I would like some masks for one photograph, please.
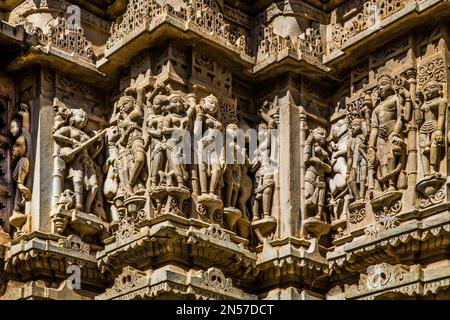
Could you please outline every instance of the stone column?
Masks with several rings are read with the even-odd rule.
[[[52,108],[52,104],[54,93],[54,85],[52,80],[54,77],[52,70],[42,68],[39,72],[38,81],[38,97],[35,104],[37,123],[37,134],[35,152],[34,174],[31,211],[32,217],[32,231],[51,232],[51,221],[50,217],[53,201],[52,194],[48,189],[52,186],[53,172],[52,156],[53,154],[53,140],[51,130],[53,126],[54,113]]]
[[[289,77],[287,88],[284,94],[280,97],[279,102],[280,121],[279,128],[279,195],[280,211],[278,219],[278,233],[280,238],[292,236],[298,237],[301,229],[300,209],[301,197],[299,192],[300,186],[301,155],[300,150],[300,125],[298,113],[298,108],[294,102],[292,94],[294,88],[291,77]]]

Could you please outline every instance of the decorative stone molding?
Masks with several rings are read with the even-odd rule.
[[[190,270],[186,272],[183,269],[172,266],[168,266],[155,270],[150,270],[143,272],[127,267],[117,279],[113,287],[109,289],[103,294],[95,299],[120,300],[151,298],[157,296],[164,296],[169,297],[175,295],[204,300],[215,299],[238,299],[255,300],[257,296],[248,294],[241,290],[234,287],[231,279],[225,277],[219,269],[211,268],[206,271],[200,271]]]

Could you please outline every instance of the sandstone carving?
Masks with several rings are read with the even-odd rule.
[[[270,1],[190,0],[9,0],[0,3],[0,299],[400,299],[448,299],[450,295],[449,249],[450,235],[449,207],[450,87],[449,0],[284,0]],[[71,288],[70,273],[78,268],[82,290]]]

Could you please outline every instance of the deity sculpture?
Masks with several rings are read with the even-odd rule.
[[[401,87],[397,90],[394,87],[394,82],[392,76],[392,72],[388,69],[381,69],[380,73],[377,78],[377,84],[378,98],[372,113],[371,126],[371,130],[368,143],[368,151],[367,155],[368,161],[369,195],[372,199],[371,204],[377,220],[381,217],[387,217],[400,212],[402,193],[399,189],[405,189],[407,184],[405,171],[407,158],[404,131],[405,123],[410,120],[412,105],[410,94],[405,88]],[[364,97],[364,103],[368,108],[372,107],[369,96]]]
[[[376,173],[377,180],[380,184],[378,188],[381,191],[393,191],[404,188],[406,183],[406,175],[405,171],[406,163],[406,148],[403,136],[403,132],[405,121],[405,115],[411,107],[411,100],[409,94],[406,90],[396,93],[393,84],[393,80],[390,70],[382,70],[377,80],[380,102],[373,110],[371,124],[371,131],[369,139],[368,158],[369,167],[375,171],[375,166],[377,166]]]
[[[143,87],[137,90],[129,88],[125,91],[125,95],[120,98],[119,103],[119,111],[117,120],[120,136],[119,144],[121,151],[122,165],[120,166],[119,173],[121,183],[127,197],[135,195],[142,195],[145,191],[144,185],[140,178],[140,175],[145,163],[145,158],[144,141],[142,132],[143,114],[142,104],[143,96]],[[135,91],[137,94],[137,98],[134,97]]]
[[[240,140],[236,141],[238,139],[239,127],[235,124],[229,124],[226,129],[226,151],[227,163],[224,175],[225,188],[224,215],[229,228],[233,230],[234,226],[238,219],[242,217],[242,211],[237,208],[237,202],[241,183],[242,171],[241,163],[244,158],[245,148],[239,145]]]
[[[347,153],[349,140],[348,123],[347,119],[345,117],[341,117],[331,125],[330,136],[329,136],[331,151],[331,157],[332,175],[329,181],[329,186],[331,194],[331,198],[330,205],[333,210],[333,217],[334,221],[340,220],[342,214],[345,214],[348,204],[348,190],[346,181],[347,171]]]
[[[440,172],[440,165],[443,155],[445,123],[445,118],[447,106],[447,102],[443,97],[442,86],[434,80],[430,80],[424,85],[423,94],[419,91],[417,95],[419,98],[416,104],[417,111],[416,114],[416,122],[420,125],[419,132],[419,147],[424,178],[416,184],[416,189],[419,193],[419,205],[422,207],[441,202],[444,197],[444,192],[438,192],[444,184],[446,179]],[[421,97],[423,101],[419,101]]]
[[[332,172],[332,168],[329,162],[329,154],[325,148],[326,138],[326,130],[320,126],[312,130],[305,142],[304,159],[306,167],[305,180],[305,198],[307,211],[311,211],[315,212],[314,218],[326,222],[326,219],[323,208],[325,203],[325,195],[326,189],[325,178],[325,174],[329,174]]]
[[[119,187],[118,174],[118,154],[117,143],[120,137],[117,127],[109,127],[106,134],[107,152],[107,158],[105,163],[103,167],[103,172],[106,176],[103,187],[103,193],[107,202],[110,204],[111,221],[115,223],[119,220],[119,215],[115,204],[114,199],[118,192]]]
[[[183,150],[180,146],[183,141],[185,130],[189,129],[190,120],[196,107],[189,107],[187,111],[181,95],[177,93],[173,93],[168,98],[168,112],[165,116],[162,131],[166,145],[166,156],[168,168],[166,172],[173,170],[178,186],[185,188],[185,181],[187,178],[187,173],[184,167],[185,163],[183,156]]]
[[[31,193],[27,179],[30,168],[31,146],[30,124],[29,109],[28,105],[21,103],[17,116],[12,121],[10,127],[10,131],[15,140],[12,150],[13,159],[17,161],[13,174],[13,179],[16,183],[16,187],[14,203],[13,214],[10,218],[10,224],[14,226],[17,230],[16,235],[20,234],[23,226],[27,220],[25,209],[25,205],[27,201],[30,201]]]
[[[357,202],[361,201],[364,202],[366,190],[367,173],[368,175],[367,167],[366,138],[362,131],[362,120],[356,117],[352,119],[350,128],[351,132],[351,136],[347,151],[347,167],[346,180],[352,196]]]
[[[106,132],[105,130],[98,132],[92,138],[85,132],[85,128],[88,122],[88,117],[86,113],[83,109],[70,110],[70,115],[64,125],[54,132],[53,137],[60,148],[59,155],[69,169],[68,177],[72,182],[75,200],[75,208],[81,211],[88,213],[92,213],[92,204],[96,196],[99,186],[94,160],[103,147],[103,142],[102,138]],[[86,200],[83,201],[85,194],[86,191]]]
[[[310,131],[305,143],[304,152],[304,161],[306,168],[304,179],[305,220],[303,222],[303,229],[308,237],[311,236],[318,238],[328,233],[330,229],[324,209],[326,192],[326,186],[325,175],[332,173],[332,168],[329,159],[329,155],[326,149],[326,130],[320,126]]]
[[[227,133],[227,147],[226,151],[232,154],[227,156],[227,160],[228,159],[233,163],[227,163],[226,169],[224,175],[224,179],[226,184],[225,201],[225,207],[235,207],[237,202],[238,195],[240,187],[241,177],[241,166],[240,162],[243,158],[245,149],[240,146],[238,140],[236,143],[235,139],[238,137],[239,127],[235,124],[229,124],[226,129]],[[233,141],[228,141],[230,139]]]
[[[200,212],[207,212],[210,220],[216,210],[220,209],[223,205],[220,196],[220,189],[219,187],[225,167],[225,158],[223,141],[222,136],[222,131],[223,125],[217,118],[219,110],[219,100],[212,94],[200,100],[200,104],[196,108],[196,120],[194,126],[194,137],[203,136],[198,143],[198,162],[198,170],[200,189],[200,194],[198,198],[199,207],[198,208]]]
[[[419,146],[421,151],[424,174],[426,176],[437,174],[439,175],[439,166],[441,159],[441,150],[443,146],[445,122],[446,102],[442,97],[442,86],[437,82],[432,80],[425,84],[423,91],[425,100],[420,107],[420,111],[417,115],[416,120],[420,123],[419,136]]]
[[[276,137],[273,130],[278,128],[279,122],[279,107],[273,103],[265,102],[260,110],[261,122],[258,126],[258,148],[256,160],[251,165],[250,171],[255,173],[255,193],[253,205],[253,220],[252,224],[259,242],[262,242],[264,237],[268,236],[272,233],[276,226],[276,219],[271,215],[272,210],[275,182],[276,157],[278,151]]]
[[[159,172],[162,168],[165,154],[163,139],[163,134],[162,132],[165,118],[163,113],[168,102],[167,96],[160,94],[153,99],[153,104],[147,103],[147,106],[150,110],[146,120],[147,124],[146,127],[148,138],[147,144],[150,150],[150,188],[155,188],[159,183]]]

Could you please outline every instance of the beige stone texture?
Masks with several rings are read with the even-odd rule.
[[[450,70],[450,2],[442,0],[279,0],[232,1],[228,0],[0,0],[0,299],[101,300],[158,299],[308,300],[449,299],[450,295],[450,153]]]

